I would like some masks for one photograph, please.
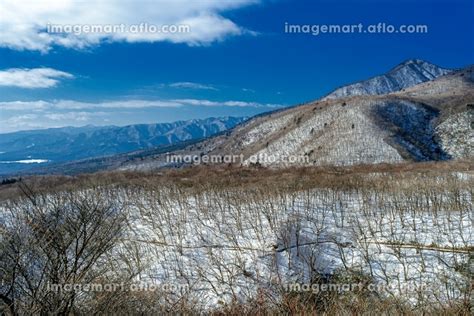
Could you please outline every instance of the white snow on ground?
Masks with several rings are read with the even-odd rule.
[[[242,145],[247,146],[259,140],[264,136],[279,131],[291,121],[294,115],[295,114],[291,113],[278,117],[278,118],[265,121],[263,123],[259,124],[242,136]]]
[[[212,308],[235,299],[243,301],[254,298],[260,290],[277,299],[285,286],[295,283],[308,284],[315,275],[327,276],[349,272],[361,273],[383,288],[379,290],[380,295],[399,298],[410,304],[448,302],[462,298],[470,281],[468,273],[469,251],[473,247],[472,212],[472,193],[468,188],[463,192],[448,187],[442,192],[424,193],[407,191],[394,192],[346,191],[335,191],[331,189],[316,189],[293,192],[272,192],[242,189],[216,188],[197,193],[170,185],[166,187],[146,188],[111,189],[110,198],[123,205],[130,216],[127,233],[115,252],[126,254],[125,250],[133,249],[132,261],[136,259],[142,271],[136,279],[145,282],[182,285],[190,290],[185,293],[174,292],[171,296],[177,299],[182,295],[197,302],[203,308]],[[469,181],[467,177],[457,175],[450,181]],[[0,216],[5,222],[7,213]]]
[[[316,190],[242,203],[239,192],[227,193],[215,192],[176,200],[169,198],[174,192],[150,193],[134,205],[135,218],[130,225],[130,240],[144,246],[145,275],[154,280],[187,284],[192,290],[192,296],[205,307],[213,307],[236,298],[244,301],[255,296],[258,290],[264,290],[275,296],[279,295],[282,286],[294,283],[309,283],[314,274],[329,275],[343,271],[359,272],[370,277],[375,284],[383,285],[382,295],[400,297],[413,304],[421,301],[444,302],[462,297],[470,280],[462,272],[468,263],[468,250],[473,244],[471,211],[464,206],[472,204],[470,194],[463,195],[460,209],[439,209],[444,201],[454,199],[450,194],[425,201],[406,200],[406,196],[364,196],[355,192],[335,192],[327,190]]]
[[[371,95],[384,94],[400,90],[414,86],[420,83],[432,80],[440,76],[448,74],[450,70],[441,68],[437,66],[421,60],[413,59],[415,60],[408,60],[394,68],[386,74],[374,77],[370,79],[341,87],[337,89],[322,99],[332,99],[356,95]]]
[[[398,151],[385,141],[389,134],[376,126],[368,116],[366,107],[375,106],[376,102],[362,103],[356,104],[349,104],[344,107],[334,107],[328,110],[323,110],[272,142],[267,146],[250,157],[243,164],[249,165],[257,161],[264,166],[319,165],[351,165],[361,163],[379,163],[384,162],[395,163],[403,160]]]
[[[436,133],[439,137],[444,150],[455,158],[467,158],[474,155],[474,131],[471,126],[474,116],[471,112],[467,111],[453,115],[436,127]]]

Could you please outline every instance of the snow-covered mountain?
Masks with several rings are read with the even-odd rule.
[[[72,173],[109,169],[144,170],[171,167],[189,164],[190,157],[215,156],[210,158],[227,164],[230,158],[233,164],[248,166],[257,165],[269,167],[314,166],[328,165],[337,166],[347,166],[361,164],[396,163],[407,161],[423,161],[471,158],[474,154],[474,131],[472,125],[474,114],[474,66],[455,71],[449,71],[419,60],[412,60],[403,63],[391,70],[388,74],[358,83],[366,88],[364,93],[350,85],[335,91],[353,91],[355,95],[325,98],[299,106],[259,115],[249,120],[230,118],[148,125],[135,125],[124,127],[94,128],[90,131],[64,132],[66,136],[59,139],[42,135],[49,140],[41,150],[42,156],[28,154],[33,159],[52,159],[44,154],[66,157],[64,148],[75,148],[75,159],[112,155],[103,159],[96,158],[43,168],[45,173],[55,172]],[[10,144],[20,145],[23,155],[11,160],[25,159],[26,150],[38,150],[38,134],[35,139],[19,138]],[[6,138],[2,137],[0,151],[8,151],[12,154],[14,146],[5,145]],[[170,161],[169,153],[176,156],[187,156],[187,162]],[[400,90],[383,94],[381,89]]]
[[[400,64],[385,74],[339,88],[334,91],[325,97],[324,99],[331,99],[359,95],[379,95],[397,91],[425,82],[432,80],[440,76],[448,74],[452,70],[442,68],[430,63],[419,59],[411,59]]]
[[[50,162],[54,163],[119,154],[132,151],[155,148],[161,146],[172,145],[180,142],[205,138],[234,127],[246,118],[228,117],[216,118],[198,119],[169,123],[132,125],[119,127],[115,126],[97,127],[99,126],[70,127],[16,132],[0,135],[0,173],[25,169],[39,162]]]
[[[474,155],[474,132],[472,126],[473,117],[474,91],[473,68],[472,66],[396,92],[380,95],[359,95],[337,98],[327,98],[302,105],[256,117],[248,121],[223,135],[209,139],[172,153],[173,155],[216,156],[240,156],[239,160],[232,162],[243,165],[257,165],[269,167],[310,166],[330,165],[345,166],[360,164],[395,163],[406,161],[425,161],[469,158]],[[169,159],[162,155],[156,155],[138,163],[134,162],[121,167],[122,169],[145,170],[166,166]],[[413,68],[401,65],[395,68],[391,73],[398,73],[398,79],[406,84],[413,81]],[[401,80],[402,73],[406,74],[407,80]]]

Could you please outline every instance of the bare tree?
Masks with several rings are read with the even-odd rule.
[[[106,266],[107,256],[120,236],[126,218],[119,204],[112,201],[105,191],[95,188],[84,191],[73,191],[50,194],[36,194],[24,184],[22,188],[26,198],[21,200],[7,202],[5,221],[1,226],[0,253],[0,264],[1,278],[0,297],[10,314],[67,314],[74,310],[87,293],[73,289],[65,290],[64,285],[85,284],[95,282],[107,275]]]

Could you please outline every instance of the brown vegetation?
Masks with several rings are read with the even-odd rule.
[[[200,297],[190,293],[130,292],[123,289],[111,292],[85,293],[78,291],[64,293],[47,289],[47,283],[130,283],[138,277],[145,277],[149,264],[158,264],[175,269],[167,271],[192,287],[192,280],[182,260],[195,250],[203,251],[212,263],[209,267],[188,261],[203,279],[217,279],[231,294],[239,277],[259,285],[261,281],[237,258],[230,263],[224,260],[221,254],[227,247],[238,252],[275,255],[302,251],[312,247],[312,242],[300,241],[296,229],[296,246],[291,243],[293,237],[291,227],[300,227],[300,216],[314,223],[314,235],[318,237],[320,227],[313,212],[320,198],[326,202],[328,216],[343,215],[350,207],[336,210],[336,205],[346,205],[347,197],[355,193],[363,205],[361,217],[374,218],[372,206],[383,210],[380,220],[404,221],[406,215],[429,213],[430,218],[448,209],[455,214],[471,211],[472,200],[463,198],[464,191],[472,193],[473,177],[460,180],[459,173],[472,175],[473,162],[465,161],[452,162],[320,168],[298,168],[275,170],[259,168],[199,167],[164,171],[160,173],[114,172],[65,177],[61,176],[33,177],[0,188],[1,206],[8,216],[0,224],[0,269],[1,273],[0,311],[6,314],[130,314],[150,315],[160,313],[211,313],[216,315],[333,314],[401,314],[468,315],[471,309],[470,300],[471,289],[467,289],[465,299],[433,304],[423,300],[417,305],[411,305],[395,296],[383,296],[373,292],[319,293],[284,291],[278,283],[269,289],[263,286],[243,299],[235,294],[234,299],[224,302],[210,310],[202,310]],[[184,244],[186,226],[191,220],[198,226],[212,221],[223,227],[214,233],[222,235],[223,244]],[[463,248],[419,244],[400,239],[388,245],[402,262],[403,249],[409,246],[421,253],[426,250],[458,252],[460,256],[473,249],[468,237]],[[303,196],[303,213],[292,213],[289,218],[283,220],[281,210],[285,200],[296,199],[299,193]],[[371,276],[349,269],[332,277],[331,282],[367,281]],[[251,248],[236,241],[234,237],[247,234],[250,229],[257,239],[261,239],[262,248]],[[360,246],[369,253],[370,239],[379,227],[358,227],[362,241]],[[261,229],[265,222],[278,237],[279,243],[268,249],[266,242],[268,232]],[[154,234],[146,240],[135,226],[137,220]],[[189,197],[198,201],[197,209],[191,211],[187,203]],[[315,270],[312,283],[325,282]],[[202,241],[207,237],[197,229],[193,233]],[[468,273],[460,262],[455,268],[463,273]],[[308,254],[313,255],[320,249],[315,246]],[[346,245],[337,244],[342,253]],[[396,227],[388,225],[384,229]]]

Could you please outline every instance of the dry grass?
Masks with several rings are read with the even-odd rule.
[[[398,189],[398,184],[390,181],[394,179],[419,181],[422,187],[431,183],[423,181],[423,177],[451,176],[456,172],[474,173],[474,162],[467,160],[457,160],[441,162],[428,162],[391,164],[361,165],[346,167],[297,167],[282,169],[277,169],[225,166],[195,166],[187,168],[148,172],[123,171],[103,172],[73,176],[52,175],[48,176],[34,176],[23,178],[22,182],[39,192],[52,192],[71,189],[77,189],[97,186],[126,185],[161,185],[165,186],[174,185],[196,189],[217,186],[229,188],[234,187],[253,187],[266,186],[275,188],[296,189],[324,188],[345,189],[380,186],[387,187],[393,185]],[[21,196],[20,182],[0,186],[0,201]],[[378,177],[366,177],[370,174],[379,175]]]
[[[116,259],[111,267],[122,260],[138,274],[145,254],[157,262],[176,260],[176,268],[183,266],[179,255],[164,258],[163,252],[176,248],[181,252],[192,251],[196,245],[179,244],[185,237],[183,232],[188,221],[199,223],[210,221],[223,226],[223,230],[213,232],[222,235],[226,244],[240,251],[252,253],[255,249],[248,249],[232,240],[233,234],[244,234],[247,229],[255,229],[256,236],[265,240],[267,231],[261,231],[260,225],[266,221],[275,224],[275,231],[279,231],[288,224],[296,224],[289,219],[282,219],[280,211],[286,197],[302,193],[304,201],[303,217],[312,218],[317,194],[327,199],[328,215],[340,212],[330,207],[335,205],[354,192],[367,204],[361,216],[373,217],[370,207],[381,207],[393,220],[404,219],[405,201],[411,207],[408,213],[416,215],[425,212],[428,205],[433,204],[430,215],[448,209],[454,212],[464,212],[473,203],[460,198],[462,192],[471,191],[474,186],[473,178],[460,180],[458,173],[472,174],[473,163],[468,161],[452,161],[439,163],[408,163],[393,165],[382,165],[322,168],[295,168],[280,170],[257,168],[211,167],[198,167],[164,171],[160,173],[116,172],[99,173],[72,177],[56,176],[27,178],[18,183],[1,186],[0,198],[7,206],[12,200],[19,213],[23,207],[21,203],[27,188],[39,196],[58,197],[65,193],[74,195],[75,191],[87,196],[96,192],[115,203],[125,201],[135,206],[142,223],[154,229],[154,241],[124,238],[117,240],[124,249],[121,258]],[[212,310],[201,310],[197,297],[183,296],[176,300],[158,294],[122,292],[104,293],[88,298],[86,306],[76,303],[70,309],[79,314],[132,314],[148,315],[167,313],[194,314],[203,312],[218,315],[287,315],[291,314],[308,315],[347,315],[351,314],[382,315],[402,314],[407,315],[431,314],[436,315],[468,315],[472,307],[469,299],[452,301],[445,304],[430,304],[410,305],[393,297],[385,297],[363,291],[346,293],[329,292],[321,293],[299,292],[282,292],[276,297],[263,288],[245,300],[237,299],[226,302]],[[212,269],[224,269],[229,264],[218,254],[223,249],[216,245]],[[186,204],[189,197],[201,199],[202,204],[192,215]],[[368,276],[357,274],[348,274],[342,279],[334,279],[333,282],[348,282],[347,277],[361,281]],[[387,196],[393,198],[400,205],[384,205]],[[225,277],[221,279],[231,290],[233,277]],[[130,279],[130,275],[117,273],[116,278]],[[394,244],[393,248],[400,251],[406,244]],[[411,244],[419,251],[424,251],[423,245]],[[256,207],[252,208],[241,207],[242,201]],[[216,271],[208,271],[209,267],[202,267],[204,275]],[[168,271],[177,275],[186,271]],[[433,249],[441,248],[434,245],[427,245]],[[369,236],[372,231],[360,232]],[[195,234],[200,236],[200,230],[196,229]],[[238,268],[235,275],[242,274]],[[372,194],[375,200],[368,199]]]

